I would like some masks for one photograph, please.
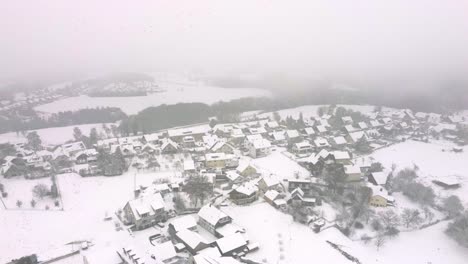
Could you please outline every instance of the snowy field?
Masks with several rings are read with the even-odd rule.
[[[381,162],[388,170],[394,163],[397,167],[397,171],[407,167],[412,168],[416,165],[419,169],[419,173],[422,178],[421,180],[428,185],[433,187],[437,194],[443,197],[453,194],[457,195],[464,201],[466,206],[468,206],[468,146],[464,146],[462,153],[457,153],[450,151],[453,146],[449,143],[443,142],[426,143],[414,141],[409,141],[402,143],[378,150],[371,155],[376,161]],[[430,182],[435,179],[442,179],[455,174],[461,183],[461,188],[454,190],[445,190]]]
[[[86,96],[72,97],[59,100],[46,104],[35,107],[35,110],[50,113],[56,113],[62,111],[72,111],[86,108],[107,107],[118,107],[127,114],[135,114],[144,109],[152,106],[156,106],[164,104],[170,104],[196,102],[211,104],[220,101],[227,101],[244,97],[256,97],[271,96],[270,92],[265,90],[252,88],[236,88],[232,89],[209,86],[198,82],[178,82],[174,81],[170,82],[161,82],[160,87],[166,91],[145,96],[131,97],[90,97]]]
[[[285,109],[277,111],[283,120],[288,116],[290,116],[295,119],[298,119],[301,112],[303,114],[304,118],[308,119],[311,117],[318,117],[318,109],[324,106],[328,107],[330,105],[307,105],[298,107],[295,108]],[[375,106],[369,105],[337,105],[337,107],[342,107],[363,113],[364,114],[371,114],[374,110]],[[258,115],[258,117],[264,118],[269,117],[273,117],[273,112],[269,112]],[[389,108],[383,108],[388,110]]]
[[[41,129],[35,130],[41,138],[42,142],[45,144],[55,145],[62,144],[70,140],[74,140],[73,133],[73,129],[76,127],[80,128],[83,134],[84,135],[88,136],[92,128],[97,128],[98,133],[103,132],[102,124],[86,124],[84,125],[78,125],[62,127],[58,127]],[[0,143],[23,143],[27,142],[27,138],[19,133],[10,132],[8,133],[0,134]],[[113,123],[106,123],[109,128]]]
[[[310,175],[309,171],[308,171],[297,163],[286,156],[282,152],[286,150],[283,148],[273,148],[277,149],[269,155],[261,158],[253,159],[252,162],[260,171],[264,175],[273,175],[277,177],[281,180],[286,179],[293,179],[296,175],[305,177]]]
[[[76,174],[66,174],[58,175],[59,188],[62,194],[64,211],[36,211],[0,210],[0,233],[3,237],[15,238],[13,239],[0,239],[0,263],[4,263],[12,258],[36,252],[38,253],[52,250],[71,241],[89,239],[100,245],[106,245],[116,237],[121,236],[125,231],[115,232],[113,221],[103,221],[107,211],[110,216],[116,210],[124,206],[127,201],[133,198],[134,170],[122,176],[114,177],[95,177],[83,178]],[[158,179],[174,177],[174,173],[164,172],[154,172],[145,174],[137,174],[136,183],[138,185],[144,182],[151,182]],[[19,187],[24,192],[30,193],[29,186]]]
[[[326,243],[327,240],[341,246],[341,249],[359,259],[363,264],[372,263],[385,263],[390,264],[399,263],[464,264],[468,258],[468,251],[458,245],[444,234],[447,222],[443,222],[429,228],[412,232],[403,232],[396,238],[389,240],[384,246],[377,250],[376,246],[372,243],[366,245],[361,242],[350,240],[334,228],[325,230],[318,234],[314,233],[309,227],[293,222],[291,216],[281,213],[265,202],[246,207],[233,206],[222,209],[234,217],[234,221],[246,229],[250,241],[260,243],[260,249],[254,253],[248,255],[248,258],[259,261],[265,260],[269,263],[297,264],[316,263],[353,263],[344,258],[341,254]]]

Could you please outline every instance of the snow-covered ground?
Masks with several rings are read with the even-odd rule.
[[[286,179],[292,179],[296,176],[300,176],[305,177],[310,175],[310,172],[305,169],[289,158],[282,153],[286,149],[282,148],[274,148],[275,150],[270,155],[261,158],[253,159],[252,162],[260,171],[264,175],[273,175],[277,177],[281,180]]]
[[[173,173],[163,172],[154,172],[143,174],[138,174],[134,183],[135,172],[131,171],[122,176],[114,177],[95,177],[83,178],[76,174],[64,174],[58,175],[58,182],[63,200],[64,211],[57,211],[5,210],[1,207],[0,214],[0,233],[3,237],[12,239],[0,239],[0,263],[4,263],[13,258],[27,254],[36,253],[52,250],[71,241],[87,239],[93,240],[99,246],[110,242],[114,237],[119,236],[125,231],[115,231],[113,221],[103,221],[107,211],[110,216],[118,209],[124,206],[127,201],[133,198],[133,187],[135,183],[150,182],[158,179],[175,177]],[[31,192],[29,186],[19,187],[18,191]]]
[[[276,111],[284,120],[288,115],[295,119],[297,119],[302,112],[303,117],[307,119],[311,117],[318,117],[318,108],[325,106],[330,106],[328,105],[306,105],[304,106]],[[369,105],[337,105],[337,107],[342,107],[363,113],[364,114],[371,114],[374,110],[375,106]],[[269,117],[273,117],[273,112],[269,112],[258,115],[258,117],[264,118]],[[390,109],[389,107],[384,109]]]
[[[451,151],[453,145],[449,143],[438,141],[431,143],[426,143],[414,141],[409,141],[402,143],[378,150],[371,155],[376,161],[380,162],[387,168],[391,168],[392,164],[396,165],[398,171],[407,167],[412,168],[416,165],[419,169],[419,173],[423,182],[433,187],[437,194],[443,197],[453,194],[458,195],[465,203],[468,207],[468,146],[464,146],[462,153],[456,153]],[[452,177],[454,174],[461,183],[461,188],[454,190],[445,190],[431,183],[433,179],[442,179],[445,177]]]
[[[70,140],[73,140],[73,129],[76,127],[80,128],[83,134],[84,135],[88,136],[92,128],[97,128],[98,133],[103,132],[102,124],[87,124],[83,125],[78,125],[62,127],[58,127],[41,129],[35,130],[41,138],[42,142],[45,144],[55,145],[62,144]],[[5,142],[14,143],[24,143],[27,141],[26,137],[18,133],[12,132],[0,134],[0,143],[7,143]],[[112,123],[105,124],[109,127],[113,124]]]
[[[146,96],[130,97],[91,97],[85,96],[71,97],[59,100],[46,104],[35,107],[35,110],[50,113],[56,113],[62,111],[72,111],[85,108],[108,107],[117,107],[128,114],[135,114],[144,109],[153,106],[157,106],[163,104],[173,104],[187,102],[198,102],[211,104],[220,101],[227,101],[244,97],[256,97],[271,96],[270,92],[266,90],[253,88],[225,88],[210,86],[197,81],[170,79],[156,79],[156,82],[165,92],[150,94]]]

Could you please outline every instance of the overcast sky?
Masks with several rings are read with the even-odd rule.
[[[0,10],[0,79],[68,73],[87,73],[117,71],[191,70],[217,74],[242,73],[289,72],[310,75],[344,75],[362,78],[375,78],[402,74],[436,76],[456,75],[468,72],[468,1],[462,0],[318,0],[296,1],[213,0],[165,1],[151,0],[147,1],[89,0],[70,1],[60,0],[32,0],[28,1],[4,1]]]

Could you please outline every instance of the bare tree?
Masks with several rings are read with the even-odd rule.
[[[378,250],[386,243],[387,239],[384,233],[385,232],[380,232],[377,235],[376,239],[375,237],[375,244]]]
[[[378,214],[380,219],[381,219],[387,229],[391,227],[393,227],[398,226],[400,221],[399,217],[394,211],[388,210],[389,211],[381,212]]]
[[[414,210],[407,208],[403,210],[403,211],[401,218],[407,228],[411,225],[417,225],[421,223],[422,221],[422,219],[418,210]]]
[[[431,211],[429,207],[424,207],[423,210],[424,216],[426,221],[431,222],[434,217],[434,213]]]

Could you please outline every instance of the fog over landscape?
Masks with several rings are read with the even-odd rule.
[[[35,0],[31,1],[3,1],[0,10],[0,264],[299,264],[320,263],[343,264],[467,264],[468,256],[468,1],[404,0],[301,0],[293,1],[271,0],[77,0]]]
[[[186,71],[218,76],[234,75],[259,76],[281,74],[294,79],[330,79],[380,82],[395,79],[424,80],[465,79],[468,66],[468,20],[465,15],[468,5],[465,1],[367,1],[327,1],[323,0],[286,2],[282,1],[140,1],[136,3],[125,1],[62,1],[45,0],[41,1],[9,1],[3,4],[0,31],[1,79],[38,78],[68,76],[83,76],[116,71],[146,72],[155,70]]]

